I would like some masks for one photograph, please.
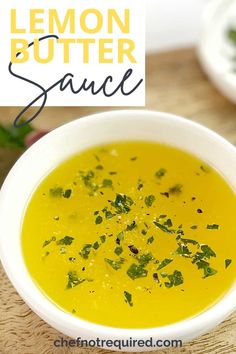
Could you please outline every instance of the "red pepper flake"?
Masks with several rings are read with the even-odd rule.
[[[160,283],[159,278],[157,273],[153,273],[153,278],[155,282]]]
[[[130,250],[133,254],[138,254],[139,253],[138,249],[133,245],[129,245],[131,246],[128,246]]]

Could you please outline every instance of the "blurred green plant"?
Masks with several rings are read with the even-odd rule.
[[[0,147],[16,149],[25,149],[26,147],[25,139],[28,134],[33,131],[33,130],[29,124],[26,125],[19,128],[15,128],[14,126],[4,126],[0,123]]]
[[[230,28],[229,28],[227,32],[227,36],[230,41],[231,41],[234,46],[236,46],[236,29]]]
[[[236,46],[236,29],[232,28],[229,28],[227,32],[227,36],[232,43]]]
[[[235,55],[232,56],[231,59],[233,67],[232,66],[232,70],[235,74],[236,72],[236,29],[231,27],[231,28],[228,29],[227,33],[227,37],[231,43],[232,45],[235,49]]]

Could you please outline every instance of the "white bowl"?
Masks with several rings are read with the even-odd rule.
[[[146,340],[152,337],[154,341],[178,339],[186,342],[208,331],[218,324],[236,309],[236,285],[229,292],[213,306],[195,317],[168,326],[146,329],[124,329],[108,327],[88,322],[63,311],[46,298],[33,281],[24,263],[21,246],[21,231],[22,221],[27,204],[32,192],[44,177],[60,163],[75,153],[96,145],[121,140],[142,140],[165,143],[185,150],[195,155],[217,169],[236,191],[236,149],[231,144],[215,133],[200,125],[176,116],[164,113],[128,110],[130,111],[113,111],[98,114],[71,122],[53,131],[44,137],[27,150],[14,166],[3,184],[0,196],[0,226],[1,230],[0,245],[0,253],[2,262],[8,276],[20,295],[31,308],[36,313],[49,324],[61,332],[73,338],[93,339],[98,337],[105,340],[129,339],[129,338]],[[122,349],[128,351],[149,351],[159,347],[136,347]],[[117,350],[117,346],[111,348]]]
[[[199,57],[202,66],[206,73],[221,93],[235,104],[236,102],[236,73],[233,69],[235,68],[235,61],[231,58],[235,57],[235,50],[227,38],[226,33],[229,27],[232,26],[235,28],[236,12],[236,0],[215,0],[207,2],[203,15],[202,27],[198,49]]]

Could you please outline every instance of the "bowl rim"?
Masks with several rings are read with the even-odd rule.
[[[191,339],[200,335],[207,329],[213,328],[236,309],[236,288],[231,289],[209,308],[193,317],[168,325],[157,327],[143,328],[119,328],[106,326],[87,321],[64,311],[46,297],[36,285],[30,289],[25,288],[21,279],[17,279],[14,273],[17,265],[10,262],[6,250],[3,234],[0,234],[0,258],[6,273],[17,291],[20,295],[33,311],[37,313],[42,319],[53,327],[61,331],[65,334],[71,336],[70,328],[75,328],[85,338],[95,338],[97,337],[111,339],[132,337],[134,339],[155,337],[162,338],[170,338]],[[17,177],[17,172],[21,167],[22,163],[30,158],[37,151],[38,147],[49,141],[52,137],[61,133],[66,129],[72,129],[76,125],[86,121],[92,123],[99,118],[102,125],[102,118],[105,120],[112,116],[118,118],[130,116],[134,115],[140,117],[144,115],[166,119],[173,123],[183,124],[189,127],[196,129],[201,133],[207,135],[213,139],[218,143],[224,146],[227,151],[236,156],[236,149],[232,144],[216,133],[198,123],[194,122],[173,114],[148,110],[131,110],[118,110],[96,113],[67,123],[57,128],[42,138],[28,149],[17,161],[9,173],[2,186],[0,194],[0,221],[4,215],[3,211],[6,203],[10,202],[8,198],[9,189],[11,185]],[[63,331],[60,327],[63,322]],[[23,254],[21,261],[24,263]],[[28,277],[32,280],[28,272]],[[144,351],[144,348],[139,349]]]

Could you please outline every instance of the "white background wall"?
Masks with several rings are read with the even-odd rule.
[[[147,51],[162,50],[175,47],[186,46],[196,42],[198,37],[201,21],[201,13],[205,3],[209,1],[215,1],[213,0],[142,0],[147,2]]]

